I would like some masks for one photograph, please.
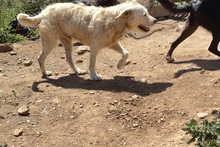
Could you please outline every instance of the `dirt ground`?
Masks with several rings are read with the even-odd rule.
[[[38,64],[37,57],[41,49],[41,45],[40,40],[33,42],[25,42],[13,44],[15,55],[9,52],[0,54],[0,145],[6,144],[10,147],[16,147],[20,146],[25,147],[56,147],[60,146],[65,147],[136,147],[193,147],[193,144],[189,145],[186,143],[190,138],[181,129],[185,127],[185,123],[193,118],[200,121],[196,114],[200,112],[205,112],[209,114],[205,119],[211,120],[214,116],[210,113],[220,106],[220,80],[219,76],[220,58],[210,53],[207,49],[211,41],[211,34],[202,28],[200,28],[190,37],[178,46],[173,55],[175,62],[171,64],[166,62],[165,57],[171,43],[181,34],[181,29],[185,22],[176,20],[169,19],[160,21],[151,29],[151,35],[142,39],[135,39],[129,36],[125,36],[120,42],[130,53],[128,65],[122,70],[117,70],[116,66],[121,56],[111,50],[105,49],[100,52],[97,59],[97,71],[102,77],[103,81],[89,81],[89,74],[83,75],[75,75],[66,62],[64,48],[57,46],[46,60],[47,69],[53,71],[53,75],[48,78],[42,78],[41,72]],[[84,69],[88,69],[89,51],[79,56],[74,51],[73,56],[78,66]],[[18,109],[24,105],[28,106],[30,110],[29,115],[25,116],[18,115]],[[15,129],[22,129],[19,135],[15,136]],[[28,66],[23,65],[28,61],[32,61],[32,64]],[[139,37],[144,35],[138,33]],[[72,46],[75,49],[79,46]]]

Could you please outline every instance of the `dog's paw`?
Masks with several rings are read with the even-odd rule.
[[[121,69],[125,66],[126,62],[126,60],[120,60],[118,64],[117,63],[117,68],[120,70]]]
[[[171,63],[175,61],[172,57],[168,56],[166,56],[166,59],[168,63]]]
[[[126,53],[119,62],[118,61],[117,67],[119,70],[123,68],[125,66],[127,59],[129,55],[129,53]]]
[[[98,81],[101,80],[101,76],[99,75],[92,75],[94,76],[90,76],[90,80],[94,81]]]
[[[119,70],[123,68],[125,64],[124,64],[120,61],[117,65],[117,67]]]

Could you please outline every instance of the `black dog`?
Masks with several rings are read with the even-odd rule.
[[[14,34],[20,34],[24,36],[28,36],[27,35],[29,31],[29,29],[27,27],[23,26],[20,25],[16,17],[14,17],[16,18],[12,20],[9,24],[11,27],[9,33]]]
[[[166,56],[167,61],[169,62],[173,62],[175,60],[172,58],[172,54],[175,48],[183,41],[197,30],[198,26],[202,26],[203,27],[212,33],[213,39],[208,49],[209,51],[218,56],[220,56],[220,52],[218,50],[218,44],[220,40],[220,0],[192,0],[192,2],[184,5],[176,5],[168,0],[156,0],[159,1],[162,6],[168,10],[174,13],[182,13],[189,12],[189,15],[186,22],[185,28],[182,33],[172,44]]]

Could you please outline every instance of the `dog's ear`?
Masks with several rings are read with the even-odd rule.
[[[126,18],[128,18],[132,16],[134,12],[132,11],[134,10],[129,9],[128,10],[124,10],[121,12],[119,14],[116,18],[116,19],[121,17]]]

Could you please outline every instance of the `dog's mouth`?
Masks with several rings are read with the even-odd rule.
[[[139,25],[138,28],[145,32],[151,31],[150,30],[150,28],[143,25]]]

